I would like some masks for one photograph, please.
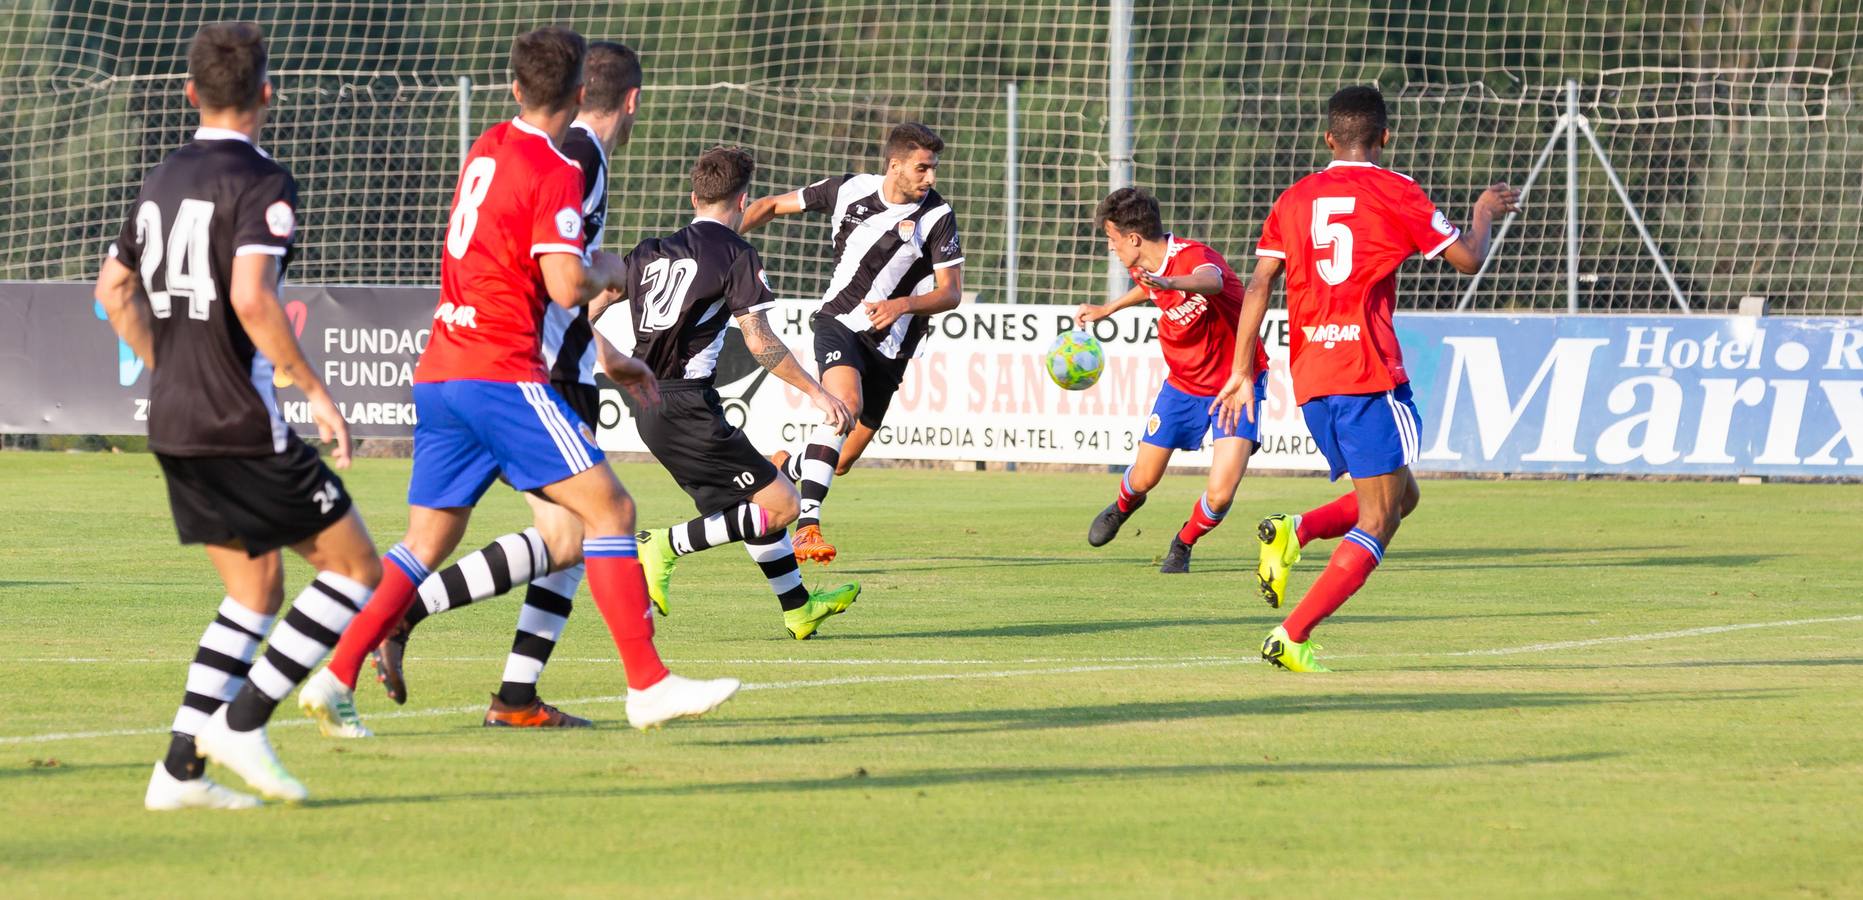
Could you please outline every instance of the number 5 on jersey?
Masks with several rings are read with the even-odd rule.
[[[1353,197],[1320,197],[1313,201],[1311,224],[1313,247],[1317,250],[1332,248],[1332,257],[1328,259],[1316,259],[1317,274],[1329,285],[1338,285],[1349,279],[1353,268],[1352,254],[1354,243],[1353,233],[1345,224],[1330,221],[1333,217],[1352,214],[1357,200]]]

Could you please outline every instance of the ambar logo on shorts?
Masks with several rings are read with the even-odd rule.
[[[1361,327],[1355,324],[1351,325],[1324,324],[1319,326],[1302,326],[1307,343],[1320,342],[1325,348],[1329,349],[1339,342],[1355,342],[1360,340]]]

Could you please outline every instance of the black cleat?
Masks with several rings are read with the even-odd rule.
[[[1191,546],[1183,542],[1174,536],[1169,549],[1160,567],[1160,572],[1164,574],[1187,574],[1190,570]]]
[[[403,705],[407,702],[408,692],[403,664],[407,642],[412,631],[404,620],[371,654],[370,661],[376,672],[378,682],[382,684],[389,698],[398,705]]]
[[[1118,508],[1118,504],[1114,502],[1095,517],[1088,531],[1088,543],[1094,547],[1104,546],[1116,537],[1120,529],[1129,517],[1130,513],[1121,513]]]

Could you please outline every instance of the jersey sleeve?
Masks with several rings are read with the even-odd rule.
[[[1234,274],[1225,259],[1212,248],[1205,245],[1200,245],[1188,249],[1188,257],[1185,261],[1188,265],[1188,272],[1194,272],[1206,267],[1213,267],[1226,276]]]
[[[295,240],[298,199],[295,181],[288,173],[280,170],[265,175],[241,195],[235,210],[234,235],[235,256],[256,255],[288,256]]]
[[[726,286],[725,301],[733,316],[740,316],[769,309],[775,305],[775,297],[770,287],[759,255],[754,248],[747,247],[733,262]]]
[[[530,256],[536,256],[553,253],[583,254],[586,236],[583,231],[583,175],[578,167],[565,164],[549,170],[537,187],[531,236]]]
[[[1281,214],[1285,193],[1275,201],[1263,225],[1262,232],[1255,251],[1257,256],[1279,259],[1285,261],[1287,257],[1287,250],[1282,233]]]
[[[1435,259],[1460,237],[1460,232],[1430,200],[1420,186],[1408,182],[1396,201],[1394,212],[1398,226],[1426,259]]]
[[[821,213],[831,212],[834,208],[837,196],[842,185],[854,175],[845,174],[840,176],[825,178],[805,187],[801,191],[805,211]]]
[[[942,269],[958,265],[965,261],[959,232],[956,224],[954,212],[948,212],[934,223],[927,233],[925,242],[934,270]]]
[[[122,262],[133,270],[139,270],[142,249],[137,224],[138,213],[143,202],[140,196],[133,205],[117,237],[108,249],[107,255]]]

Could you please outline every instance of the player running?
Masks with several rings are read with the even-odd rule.
[[[1303,178],[1275,200],[1257,247],[1258,261],[1245,296],[1237,334],[1258,334],[1275,280],[1286,269],[1294,392],[1314,440],[1329,462],[1331,479],[1350,474],[1354,490],[1302,516],[1272,515],[1260,523],[1259,590],[1271,607],[1281,606],[1290,567],[1310,540],[1344,537],[1326,568],[1292,612],[1263,641],[1262,656],[1279,667],[1298,672],[1329,671],[1314,658],[1310,632],[1360,588],[1380,562],[1402,519],[1414,510],[1421,494],[1410,467],[1417,457],[1421,427],[1392,320],[1398,266],[1412,255],[1443,258],[1464,275],[1476,273],[1486,258],[1494,216],[1518,210],[1519,193],[1496,182],[1476,199],[1470,231],[1458,231],[1410,178],[1377,166],[1390,137],[1386,104],[1376,87],[1353,85],[1331,97],[1326,142],[1335,157],[1325,170]],[[1218,397],[1223,422],[1256,418],[1256,393],[1244,389],[1257,366],[1253,342],[1238,344],[1232,374]]]
[[[162,468],[180,543],[203,544],[225,587],[224,599],[198,645],[166,758],[155,765],[144,799],[148,810],[255,808],[261,800],[217,784],[205,776],[202,756],[227,766],[267,798],[299,802],[307,789],[283,768],[267,738],[266,725],[277,706],[319,663],[382,576],[374,546],[342,482],[282,420],[274,387],[275,371],[303,390],[321,439],[336,441],[333,459],[339,469],[349,464],[348,427],[323,384],[305,360],[278,299],[279,284],[295,250],[297,190],[293,176],[256,146],[273,94],[263,33],[249,22],[202,26],[188,50],[187,100],[201,112],[195,138],[150,172],[99,276],[95,292],[115,330],[152,372],[148,445]],[[283,602],[281,547],[290,547],[318,571],[269,640],[264,658],[253,661]]]
[[[1214,438],[1214,453],[1204,492],[1173,539],[1159,569],[1166,574],[1188,573],[1192,546],[1224,519],[1259,440],[1256,421],[1221,423],[1213,401],[1228,375],[1238,333],[1236,329],[1243,293],[1241,282],[1224,258],[1206,245],[1165,232],[1156,198],[1139,188],[1119,188],[1101,201],[1095,215],[1112,251],[1137,284],[1108,305],[1081,304],[1075,318],[1083,326],[1149,300],[1162,310],[1158,323],[1159,343],[1170,373],[1160,387],[1136,458],[1123,477],[1116,500],[1093,519],[1087,537],[1091,547],[1107,545],[1160,481],[1175,450],[1200,450],[1207,435]],[[1243,333],[1253,346],[1252,381],[1255,399],[1265,396],[1266,356],[1255,333]]]
[[[636,422],[643,442],[693,500],[700,516],[685,523],[636,535],[650,595],[662,614],[667,613],[667,588],[678,557],[741,540],[779,598],[787,631],[798,640],[811,637],[824,619],[844,612],[860,593],[856,583],[814,593],[805,588],[786,529],[799,513],[796,486],[754,447],[743,431],[727,422],[712,379],[729,320],[735,317],[751,355],[765,368],[809,397],[838,436],[853,426],[850,410],[812,378],[771,330],[765,314],[775,303],[756,250],[738,234],[756,164],[743,149],[718,147],[701,155],[691,171],[693,222],[670,236],[644,240],[625,257],[626,280],[622,289],[632,316],[603,316],[600,327],[654,370],[662,396],[659,406],[641,410]],[[626,322],[632,322],[631,334],[613,333]]]
[[[776,455],[786,475],[800,486],[800,512],[794,541],[798,559],[829,563],[837,552],[820,534],[821,509],[834,476],[846,473],[871,441],[903,379],[906,367],[930,327],[931,316],[956,308],[961,301],[963,253],[952,207],[933,189],[944,140],[924,124],[906,122],[892,129],[884,146],[885,175],[851,174],[827,178],[791,193],[758,199],[748,207],[741,230],[748,234],[774,218],[812,211],[830,215],[835,264],[823,305],[811,320],[820,383],[859,419],[851,435],[839,433],[831,423],[817,426],[800,456]]]
[[[511,55],[520,115],[483,133],[467,156],[451,212],[441,263],[441,294],[432,337],[415,371],[416,424],[408,532],[388,554],[382,584],[339,643],[330,665],[306,683],[303,703],[330,712],[324,733],[347,738],[370,735],[355,714],[352,693],[362,660],[402,618],[432,566],[447,557],[463,535],[473,506],[500,475],[519,491],[537,491],[578,518],[584,529],[582,553],[594,599],[616,642],[628,679],[626,715],[640,729],[714,710],[739,688],[736,679],[696,681],[669,674],[655,651],[650,604],[634,546],[634,503],[604,461],[588,427],[550,385],[538,351],[545,301],[573,308],[621,284],[619,259],[599,251],[584,259],[582,173],[558,148],[582,102],[585,41],[567,28],[547,27],[518,37]],[[650,405],[657,400],[651,371],[625,361],[609,368],[618,382]]]
[[[537,683],[564,629],[583,579],[581,522],[566,510],[532,492],[523,495],[533,510],[534,526],[504,535],[429,576],[417,589],[418,598],[396,630],[371,655],[378,676],[394,703],[405,704],[408,694],[404,664],[406,646],[414,628],[428,616],[463,607],[528,584],[501,684],[482,721],[488,727],[588,727],[591,721],[561,711],[538,697]],[[559,149],[581,167],[583,189],[581,206],[586,253],[601,248],[609,213],[609,153],[628,142],[637,112],[643,77],[636,53],[620,43],[591,42],[585,66],[585,100]],[[542,356],[553,387],[586,424],[598,422],[600,401],[593,374],[598,338],[591,332],[585,307],[568,308],[552,303],[545,306],[541,337]]]

